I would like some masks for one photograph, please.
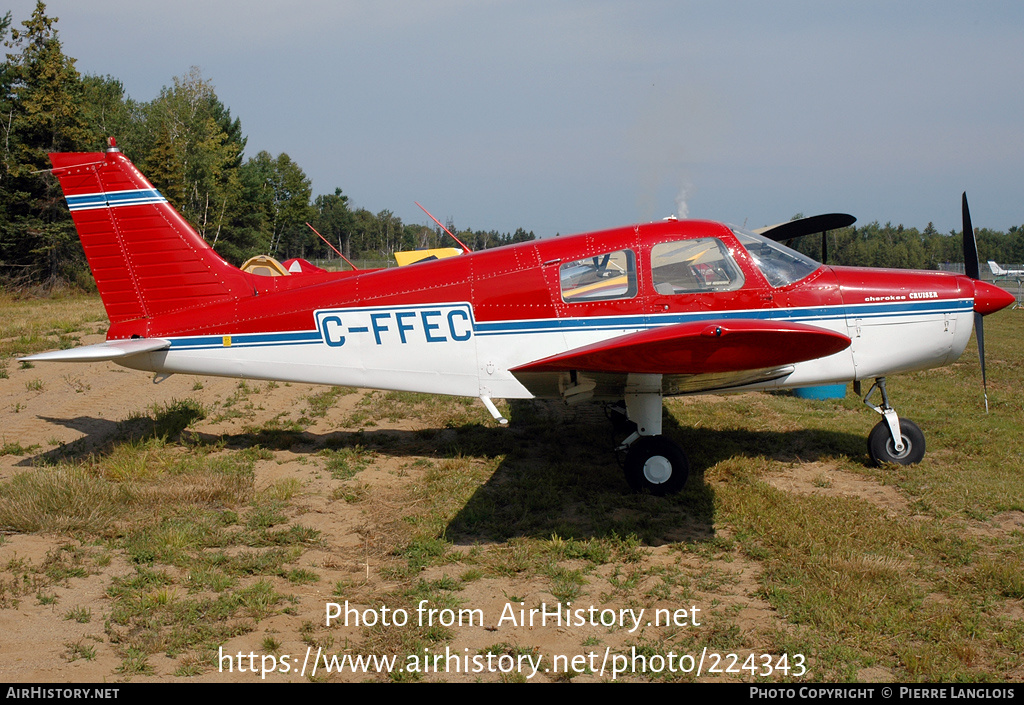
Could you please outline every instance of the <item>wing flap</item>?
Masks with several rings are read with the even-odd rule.
[[[632,333],[578,348],[514,368],[512,373],[533,372],[583,371],[619,373],[681,374],[686,375],[723,373],[779,367],[831,355],[847,348],[851,342],[849,337],[829,330],[800,323],[743,319],[739,320],[704,321],[677,324]]]
[[[29,356],[19,359],[25,361],[34,362],[38,361],[47,362],[59,361],[66,362],[81,362],[114,361],[140,354],[154,352],[170,348],[171,344],[170,340],[158,339],[137,338],[102,342],[98,344],[48,352]]]

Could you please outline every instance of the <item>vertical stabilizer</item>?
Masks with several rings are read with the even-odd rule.
[[[119,150],[112,146],[106,153],[54,153],[50,158],[64,193],[88,261],[111,323],[150,318],[239,298],[251,293],[245,274],[229,264],[210,247]]]

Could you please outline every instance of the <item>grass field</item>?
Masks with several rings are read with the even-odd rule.
[[[924,429],[929,451],[919,466],[874,468],[867,462],[866,435],[879,418],[856,398],[811,402],[778,393],[668,399],[665,430],[689,452],[693,474],[683,494],[669,498],[630,494],[611,449],[615,440],[599,408],[519,402],[503,405],[512,427],[498,429],[476,400],[196,378],[178,383],[174,396],[139,373],[109,367],[96,374],[19,366],[14,355],[76,343],[103,327],[103,310],[95,298],[40,302],[3,301],[7,315],[0,337],[0,380],[7,395],[2,458],[11,462],[0,491],[0,628],[50,634],[35,658],[75,664],[74,679],[252,680],[260,675],[218,672],[218,650],[293,657],[306,653],[414,655],[442,651],[510,658],[589,654],[736,654],[732,672],[702,673],[700,680],[765,680],[759,664],[788,662],[767,680],[826,681],[1020,681],[1024,676],[1024,476],[1024,394],[1024,315],[1008,310],[985,320],[991,414],[985,413],[974,345],[950,367],[889,379],[889,392],[897,410]],[[531,628],[498,620],[506,606],[525,609],[558,603],[602,609],[700,609],[700,623],[629,629],[596,625]],[[438,610],[481,610],[485,625],[326,626],[326,602],[415,613],[422,600]],[[313,680],[526,680],[529,673],[426,673],[407,670],[367,674],[317,674]],[[132,382],[127,414],[106,420],[97,412],[60,412],[61,399],[96,407],[107,384],[124,397]],[[648,662],[617,676],[622,680],[694,680],[696,675]],[[610,680],[591,664],[535,676],[536,680]],[[50,436],[88,421],[92,430],[71,441]],[[26,667],[24,680],[61,679]],[[50,394],[57,409],[32,415]],[[293,672],[267,678],[309,680]],[[800,654],[807,673],[791,668]]]

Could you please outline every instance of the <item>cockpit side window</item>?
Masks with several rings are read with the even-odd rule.
[[[637,294],[637,279],[634,253],[630,250],[619,250],[562,264],[559,269],[561,292],[563,300],[568,303],[587,302],[629,298]]]
[[[651,254],[652,281],[656,293],[666,295],[730,291],[741,288],[744,282],[742,271],[733,259],[724,243],[716,238],[698,238],[661,243],[653,246]]]
[[[773,287],[783,287],[805,278],[822,266],[818,262],[779,243],[752,232],[733,227],[733,232],[747,251],[755,264]]]

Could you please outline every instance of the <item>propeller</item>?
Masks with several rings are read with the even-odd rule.
[[[970,216],[966,192],[962,196],[963,246],[965,269],[965,274],[972,279],[977,281],[981,279],[977,244]],[[974,314],[974,323],[979,352],[979,356],[983,381],[983,388],[986,413],[990,412],[987,391],[983,322],[982,314],[976,310]]]

